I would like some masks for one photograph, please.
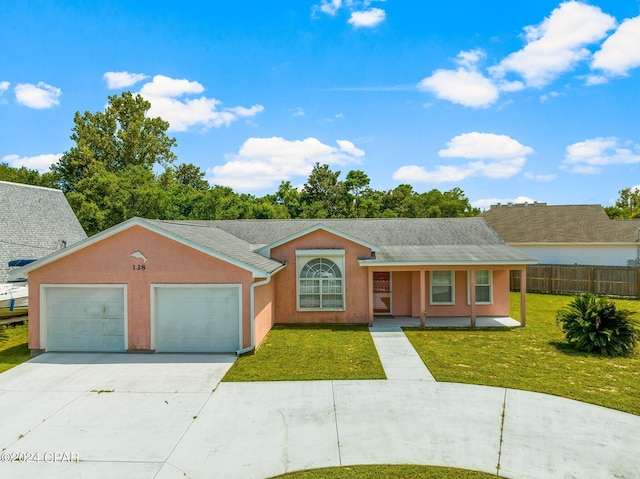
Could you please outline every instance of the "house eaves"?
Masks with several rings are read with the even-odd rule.
[[[354,243],[359,244],[369,249],[373,252],[378,251],[378,246],[343,232],[338,231],[321,223],[319,223],[310,227],[255,250],[255,252],[264,256],[269,257],[271,256],[271,250],[277,247],[302,237],[319,230],[325,231]]]
[[[358,261],[361,266],[422,266],[467,265],[471,266],[482,265],[512,265],[537,264],[538,260],[507,245],[432,245],[428,246],[410,246],[382,247],[378,253],[373,258],[360,258]]]
[[[29,272],[63,258],[133,227],[138,226],[177,242],[215,258],[234,265],[240,268],[251,272],[254,278],[264,278],[282,269],[285,265],[274,260],[269,260],[272,264],[268,271],[265,269],[253,266],[228,255],[221,253],[166,230],[155,225],[145,219],[134,217],[86,239],[78,242],[67,248],[56,252],[27,265],[15,270],[15,274],[27,275]]]

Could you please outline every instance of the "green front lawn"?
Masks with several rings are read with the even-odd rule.
[[[527,327],[507,330],[423,330],[412,328],[405,329],[405,333],[437,381],[477,384],[526,390],[552,394],[595,404],[640,415],[640,351],[631,356],[614,358],[595,356],[575,351],[568,347],[561,330],[555,323],[556,312],[573,300],[574,296],[527,294]],[[618,307],[638,312],[640,308],[640,300],[615,300]],[[511,310],[514,318],[519,319],[519,293],[511,293]]]
[[[386,377],[367,326],[325,325],[285,325],[273,327],[255,354],[239,357],[222,381],[281,381],[304,380],[324,380],[385,379]]]
[[[442,467],[417,465],[359,465],[342,467],[326,468],[295,472],[279,476],[276,478],[289,479],[482,479],[495,478],[496,474]]]
[[[28,328],[26,323],[22,325],[5,327],[0,326],[3,330],[0,333],[0,373],[5,371],[31,358],[27,344],[28,340]]]

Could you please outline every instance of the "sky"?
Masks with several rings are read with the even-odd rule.
[[[546,202],[550,204],[614,204],[621,189],[640,185],[640,0],[548,1],[317,0],[247,1],[77,1],[3,0],[0,4],[0,162],[45,171],[75,144],[71,141],[74,113],[103,111],[109,96],[128,91],[140,94],[152,104],[148,114],[169,121],[169,135],[176,138],[178,162],[199,165],[209,182],[258,196],[275,192],[283,180],[301,188],[316,162],[337,171],[364,170],[376,190],[392,189],[405,182],[418,191],[462,189],[473,205],[482,209],[499,202]]]

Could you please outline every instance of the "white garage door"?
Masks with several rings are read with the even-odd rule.
[[[234,352],[240,349],[241,285],[186,285],[176,286],[155,286],[156,344],[156,351],[161,352]]]
[[[63,351],[120,352],[125,350],[125,287],[46,287],[44,291],[45,297],[45,309],[47,344],[47,351]]]

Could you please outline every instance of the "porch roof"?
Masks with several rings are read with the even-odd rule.
[[[436,265],[440,266],[447,265],[512,265],[537,264],[537,260],[513,248],[503,244],[504,245],[418,245],[388,246],[380,247],[379,251],[372,258],[360,258],[358,263],[362,266],[425,266]]]

